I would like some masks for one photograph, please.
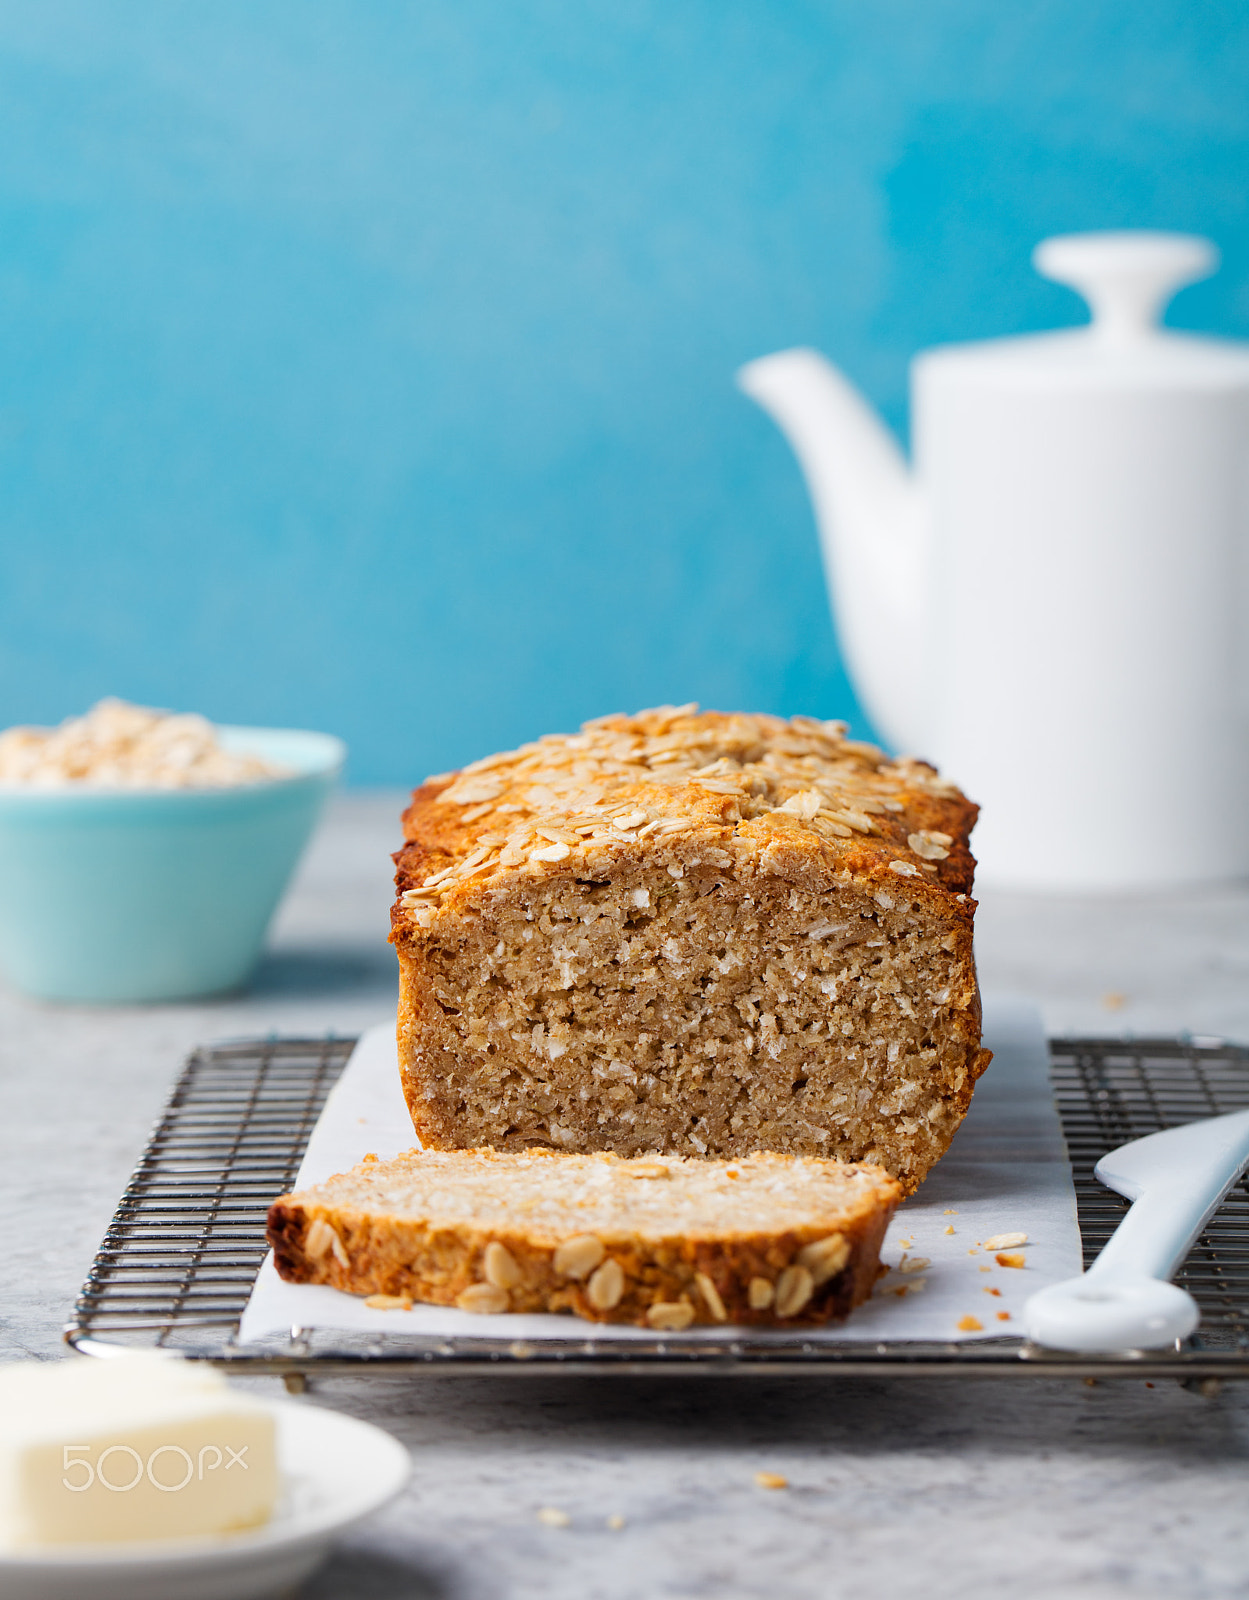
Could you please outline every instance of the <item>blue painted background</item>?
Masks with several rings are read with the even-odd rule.
[[[1224,273],[1176,300],[1175,324],[1249,335],[1249,14],[1241,3],[1058,0],[1012,8],[994,0],[526,0],[340,0],[8,1],[0,7],[0,722],[60,719],[106,691],[233,720],[322,726],[349,739],[355,782],[395,784],[598,712],[668,700],[856,717],[827,618],[810,512],[788,447],[730,381],[742,360],[802,341],[826,349],[904,429],[906,359],[923,344],[1082,320],[1075,296],[1030,274],[1030,246],[1053,230],[1142,225],[1208,231],[1225,249]]]

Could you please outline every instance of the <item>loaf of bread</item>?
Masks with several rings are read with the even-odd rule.
[[[977,808],[930,767],[845,738],[843,726],[808,719],[702,713],[686,706],[604,718],[426,781],[405,814],[391,931],[401,967],[398,1043],[404,1089],[416,1131],[425,1148],[643,1152],[739,1158],[759,1149],[882,1164],[910,1192],[947,1148],[989,1056],[980,1046],[980,1010],[972,947],[972,858],[967,845]]]
[[[869,1296],[880,1270],[879,1247],[902,1190],[878,1167],[764,1154],[733,1162],[665,1157],[622,1159],[609,1154],[568,1155],[539,1150],[410,1152],[386,1163],[370,1158],[350,1172],[277,1200],[269,1212],[269,1237],[280,1274],[290,1281],[324,1284],[367,1297],[385,1310],[423,1301],[481,1313],[569,1311],[586,1318],[677,1331],[696,1323],[815,1323],[841,1318]]]

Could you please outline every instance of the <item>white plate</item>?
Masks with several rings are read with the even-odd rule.
[[[272,1521],[261,1530],[217,1538],[103,1545],[0,1555],[0,1594],[7,1600],[227,1600],[258,1600],[295,1587],[322,1563],[336,1534],[384,1504],[402,1488],[411,1469],[407,1449],[382,1429],[329,1410],[290,1402],[266,1402],[276,1419],[283,1492]]]

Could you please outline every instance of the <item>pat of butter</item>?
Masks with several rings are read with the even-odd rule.
[[[128,1353],[115,1358],[16,1363],[0,1366],[0,1548],[161,1539],[217,1534],[261,1525],[270,1518],[278,1491],[275,1428],[268,1409],[231,1390],[219,1373],[200,1364],[150,1353]]]

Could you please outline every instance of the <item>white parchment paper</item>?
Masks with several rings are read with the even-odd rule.
[[[970,1111],[943,1161],[893,1219],[882,1256],[891,1269],[869,1302],[839,1326],[800,1329],[803,1341],[949,1340],[1019,1334],[1021,1304],[1037,1288],[1080,1273],[1082,1262],[1073,1185],[1059,1121],[1049,1086],[1046,1043],[1039,1015],[1026,1004],[1004,1000],[985,1004],[985,1042],[996,1057],[976,1089]],[[294,1328],[516,1339],[567,1338],[592,1332],[595,1340],[655,1338],[649,1329],[583,1323],[549,1314],[482,1316],[421,1304],[407,1312],[373,1310],[359,1298],[325,1287],[287,1284],[279,1278],[270,1255],[262,1266],[243,1317],[239,1338],[245,1343]],[[295,1187],[304,1188],[357,1164],[368,1151],[386,1160],[416,1143],[400,1088],[393,1026],[364,1034],[322,1112],[305,1154]],[[1028,1235],[1023,1269],[1000,1266],[979,1242],[1006,1231]],[[681,1339],[724,1338],[724,1330],[691,1328]],[[794,1338],[792,1331],[751,1329],[751,1337]],[[969,1316],[981,1329],[958,1327]]]

